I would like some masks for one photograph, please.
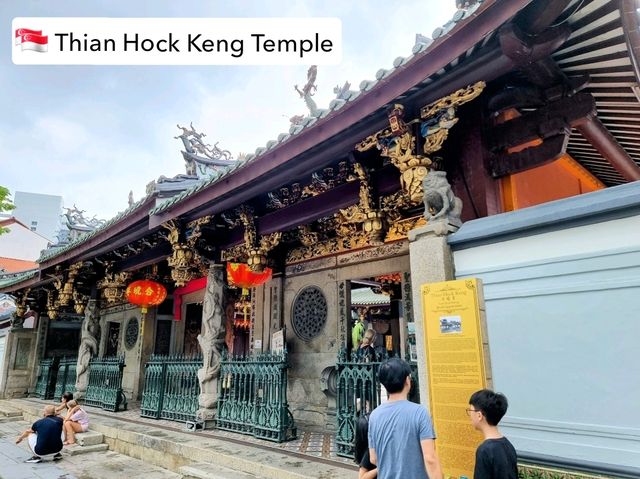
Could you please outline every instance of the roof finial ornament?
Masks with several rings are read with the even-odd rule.
[[[128,196],[128,206],[130,207],[135,203],[133,195],[133,191],[131,189]]]
[[[307,72],[307,82],[301,91],[297,85],[293,86],[304,101],[312,116],[316,116],[318,111],[317,103],[311,98],[317,90],[317,86],[315,83],[317,75],[317,65],[312,65]],[[300,123],[304,117],[299,115],[290,118],[291,125],[296,125]]]
[[[338,84],[334,87],[333,91],[336,95],[336,99],[345,100],[349,97],[350,93],[350,88],[351,84],[347,81],[346,80],[344,84],[341,88]]]
[[[185,150],[183,154],[186,165],[186,175],[201,178],[209,176],[220,167],[225,166],[229,166],[235,163],[229,151],[218,148],[218,141],[213,145],[204,143],[203,139],[207,134],[197,132],[191,121],[189,129],[178,124],[177,126],[183,133],[173,138],[182,140]]]
[[[456,0],[456,6],[458,9],[467,10],[478,2],[478,0]]]

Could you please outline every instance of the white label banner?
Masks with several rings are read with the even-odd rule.
[[[342,24],[339,18],[111,18],[15,17],[11,23],[12,63],[22,65],[193,65],[338,65],[342,58]]]

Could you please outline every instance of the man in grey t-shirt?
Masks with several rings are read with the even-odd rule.
[[[370,461],[378,466],[378,479],[443,479],[443,473],[435,449],[435,435],[431,419],[424,407],[408,401],[407,397],[411,387],[411,370],[408,363],[398,358],[391,358],[380,367],[379,380],[385,387],[389,395],[389,400],[375,409],[370,415],[368,436],[369,442]]]

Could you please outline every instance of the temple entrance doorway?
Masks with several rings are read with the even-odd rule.
[[[354,279],[350,280],[351,296],[350,310],[351,314],[351,333],[348,338],[349,350],[356,354],[362,345],[362,339],[368,329],[375,332],[372,346],[377,360],[393,356],[401,356],[401,340],[400,319],[402,312],[401,289],[401,275],[397,272],[372,277]],[[368,333],[366,337],[371,337],[372,333]]]
[[[184,331],[183,354],[187,356],[195,356],[200,354],[200,348],[197,338],[201,331],[203,308],[202,303],[188,303],[186,307]]]
[[[251,302],[248,296],[239,296],[233,303],[233,311],[230,325],[233,332],[231,350],[233,355],[240,356],[244,356],[250,354],[250,333],[252,318]]]

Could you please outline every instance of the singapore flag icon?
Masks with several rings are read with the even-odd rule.
[[[15,30],[15,45],[20,45],[22,51],[31,50],[38,52],[48,52],[48,36],[42,34],[42,30],[34,30],[23,28],[19,28]]]

